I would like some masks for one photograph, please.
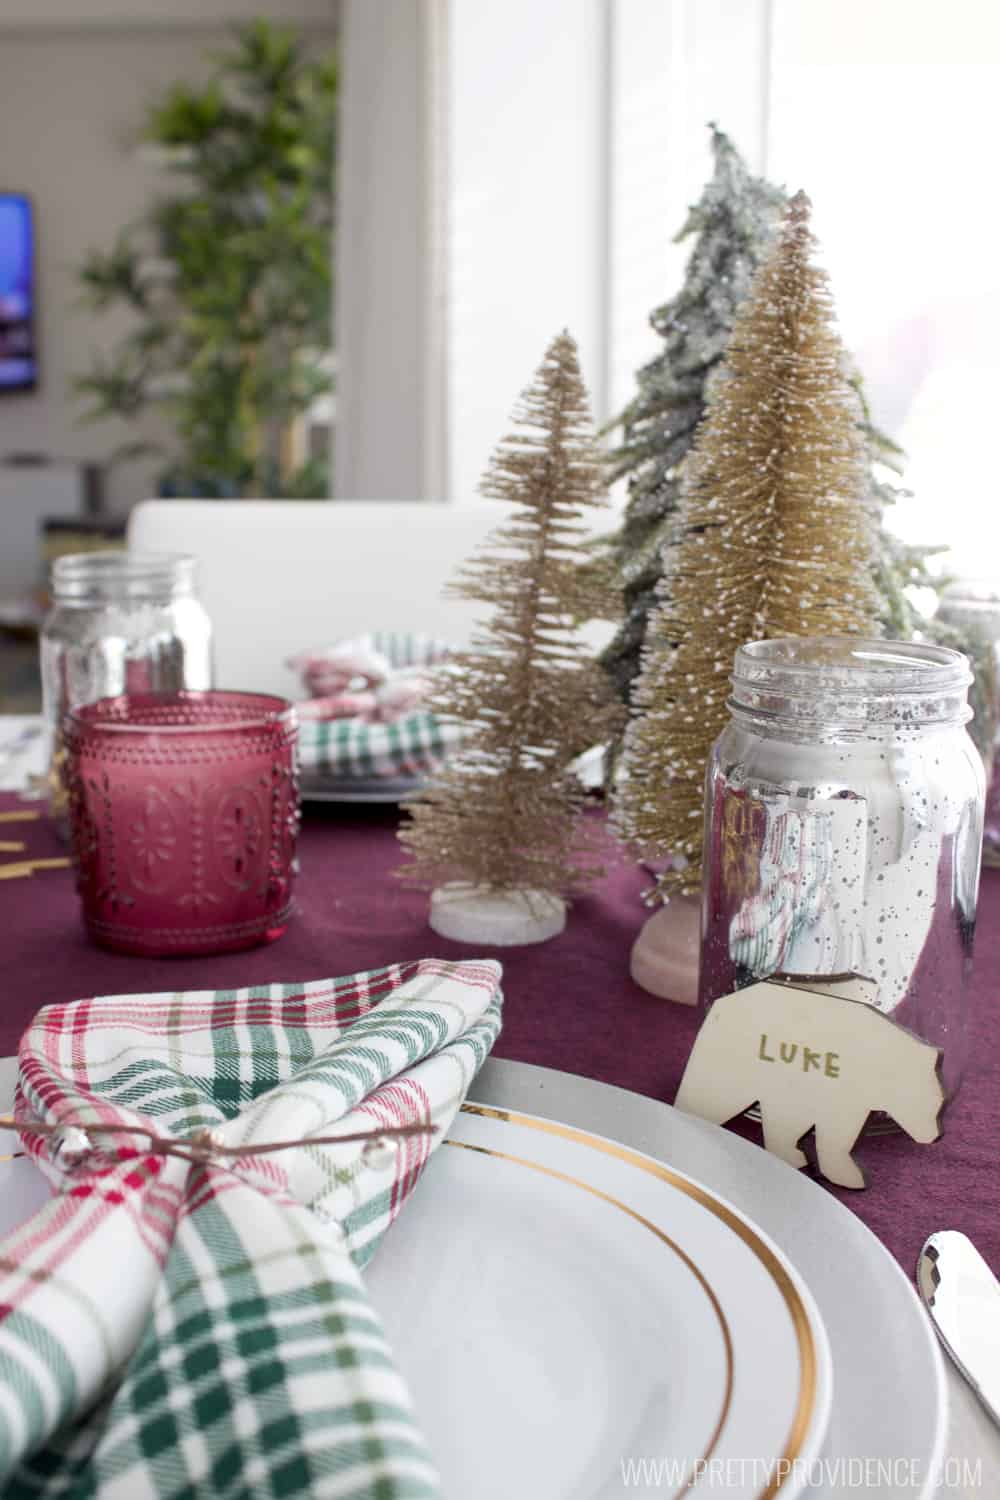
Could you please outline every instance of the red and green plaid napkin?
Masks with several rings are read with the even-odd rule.
[[[424,707],[417,707],[388,722],[372,722],[361,717],[310,718],[304,713],[300,723],[298,750],[300,768],[310,780],[320,777],[342,780],[427,776],[437,771],[464,734],[463,726],[445,721]],[[344,644],[383,658],[394,671],[439,667],[452,655],[449,645],[421,633],[373,632]]]
[[[16,1111],[24,1143],[55,1184],[53,1200],[0,1245],[0,1487],[6,1500],[57,1496],[125,1500],[305,1496],[320,1500],[417,1500],[439,1495],[435,1471],[359,1272],[412,1190],[433,1146],[446,1131],[501,1027],[500,967],[492,962],[422,961],[304,985],[88,999],[42,1010],[22,1041]],[[149,1124],[159,1134],[184,1138],[205,1127],[230,1146],[429,1120],[439,1135],[407,1138],[377,1161],[358,1144],[295,1147],[216,1166],[145,1153],[134,1135],[101,1136],[100,1155],[72,1156],[88,1123]],[[68,1127],[62,1137],[31,1134],[40,1120]]]

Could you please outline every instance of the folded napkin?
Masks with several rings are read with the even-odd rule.
[[[418,704],[430,689],[430,669],[447,662],[452,651],[445,643],[417,633],[375,632],[330,647],[303,652],[288,664],[300,673],[309,698],[300,703],[299,764],[304,772],[344,779],[430,775],[438,769],[462,736],[462,726],[445,721]]]
[[[500,1029],[500,967],[494,963],[422,961],[305,985],[104,998],[42,1009],[21,1043],[16,1111],[24,1144],[55,1184],[55,1197],[39,1214],[0,1244],[0,1488],[6,1500],[32,1496],[129,1500],[307,1495],[316,1500],[412,1500],[439,1495],[435,1472],[359,1272],[410,1193],[435,1142],[441,1140]],[[438,1135],[409,1137],[375,1154],[358,1145],[300,1145],[272,1154],[199,1164],[142,1150],[141,1136],[81,1136],[81,1128],[100,1123],[147,1125],[161,1137],[187,1138],[202,1128],[229,1146],[412,1123],[434,1122]],[[39,1121],[66,1126],[61,1136],[31,1134]]]

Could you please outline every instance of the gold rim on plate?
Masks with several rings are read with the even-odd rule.
[[[794,1460],[800,1456],[816,1402],[818,1360],[812,1328],[802,1298],[783,1264],[748,1222],[707,1190],[657,1160],[621,1144],[570,1126],[494,1107],[465,1102],[461,1112],[520,1126],[577,1143],[646,1172],[685,1194],[713,1214],[749,1248],[774,1283],[788,1311],[796,1337],[800,1370],[799,1392],[793,1420],[772,1477],[755,1500],[773,1500],[793,1472]],[[521,1165],[577,1187],[619,1209],[647,1229],[674,1251],[698,1280],[709,1299],[719,1321],[726,1352],[726,1389],[720,1416],[704,1454],[673,1500],[688,1490],[697,1477],[698,1465],[708,1461],[720,1438],[731,1403],[733,1379],[733,1351],[730,1330],[717,1295],[689,1256],[658,1226],[606,1192],[560,1170],[502,1151],[450,1139],[443,1143]]]

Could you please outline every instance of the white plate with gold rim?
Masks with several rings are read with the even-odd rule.
[[[568,1126],[480,1105],[466,1105],[401,1220],[381,1247],[366,1276],[442,1475],[444,1494],[468,1500],[606,1500],[625,1493],[725,1495],[727,1500],[793,1499],[820,1448],[830,1411],[833,1377],[826,1335],[809,1290],[772,1241],[710,1190],[637,1151]]]
[[[426,785],[426,777],[376,777],[338,778],[302,771],[300,775],[300,791],[303,803],[400,803],[417,794]]]
[[[832,1370],[826,1334],[809,1291],[772,1241],[711,1191],[645,1155],[587,1132],[482,1105],[467,1104],[365,1276],[452,1500],[606,1500],[625,1493],[725,1495],[726,1500],[794,1500],[822,1442],[832,1403]],[[21,1221],[47,1198],[46,1184],[29,1162],[0,1164],[0,1235]],[[6,1104],[11,1079],[0,1075],[0,1102]],[[0,1153],[16,1144],[0,1131]]]

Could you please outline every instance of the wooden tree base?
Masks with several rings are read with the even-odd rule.
[[[700,927],[700,897],[691,895],[674,896],[647,920],[633,945],[630,961],[630,975],[641,988],[654,995],[688,1005],[696,1005],[698,998]]]
[[[524,945],[545,941],[559,934],[566,925],[566,903],[556,895],[541,891],[522,891],[500,892],[455,881],[432,891],[429,924],[436,933],[455,941],[487,946],[505,946]]]

